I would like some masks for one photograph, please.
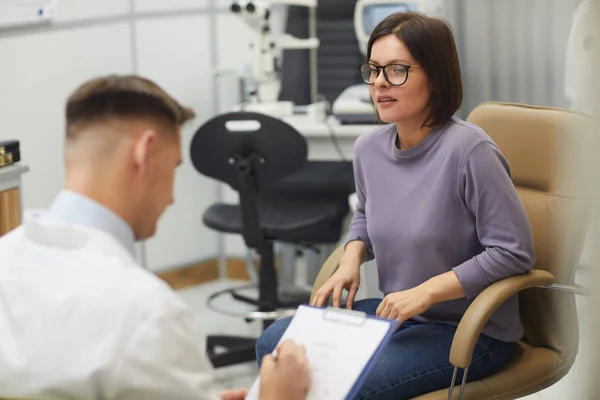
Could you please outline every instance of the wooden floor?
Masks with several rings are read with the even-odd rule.
[[[175,290],[178,290],[198,285],[204,283],[215,281],[219,279],[219,264],[217,259],[202,262],[189,266],[177,269],[161,272],[156,275],[163,280]],[[250,279],[246,267],[246,261],[243,259],[237,259],[233,258],[226,260],[227,278],[232,280],[249,281]]]

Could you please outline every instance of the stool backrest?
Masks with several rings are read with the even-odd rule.
[[[256,190],[261,191],[285,176],[297,171],[306,161],[308,152],[305,138],[294,128],[282,120],[264,114],[247,112],[232,112],[216,116],[205,123],[197,130],[192,140],[190,151],[192,163],[197,170],[202,174],[228,184],[235,190],[239,190],[238,168],[240,163],[245,159],[248,167],[252,168],[256,185]]]
[[[242,235],[247,246],[253,248],[263,248],[267,242],[261,223],[259,202],[260,194],[265,192],[269,187],[284,177],[298,170],[306,161],[308,152],[306,140],[298,131],[284,121],[263,114],[246,112],[236,112],[219,115],[213,118],[199,128],[192,139],[190,151],[193,165],[202,174],[226,183],[239,193],[242,224]]]

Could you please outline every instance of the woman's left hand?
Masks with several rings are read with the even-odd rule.
[[[400,292],[392,293],[386,296],[380,304],[376,312],[377,317],[396,320],[401,324],[407,320],[424,312],[431,307],[433,303],[430,298],[429,291],[422,285],[411,289]]]

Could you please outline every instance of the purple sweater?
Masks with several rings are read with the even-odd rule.
[[[375,258],[378,269],[380,290],[386,294],[407,290],[417,286],[433,277],[453,270],[461,282],[466,298],[437,304],[414,320],[457,324],[474,298],[491,283],[504,278],[529,271],[534,261],[532,232],[525,212],[511,180],[508,163],[489,136],[479,127],[454,117],[445,125],[437,127],[416,147],[402,151],[395,146],[397,132],[395,124],[387,125],[360,136],[354,147],[354,165],[358,206],[351,222],[347,242],[360,239],[366,244],[370,259]],[[516,341],[523,336],[518,307],[518,297],[513,296],[497,310],[483,330],[484,334],[503,341]]]

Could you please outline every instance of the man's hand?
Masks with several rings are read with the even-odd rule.
[[[294,400],[305,400],[307,394],[310,386],[310,371],[308,361],[305,354],[305,350],[303,346],[299,346],[288,340],[283,343],[277,350],[277,356],[268,355],[263,358],[260,374],[260,400],[277,400],[281,399]]]
[[[246,389],[239,389],[235,390],[231,390],[223,392],[220,393],[220,396],[221,400],[244,400],[248,394],[248,390]]]
[[[429,293],[424,287],[419,286],[412,289],[400,292],[392,293],[386,296],[380,304],[375,314],[379,317],[398,321],[400,325],[407,320],[424,312],[431,307],[432,303]]]

